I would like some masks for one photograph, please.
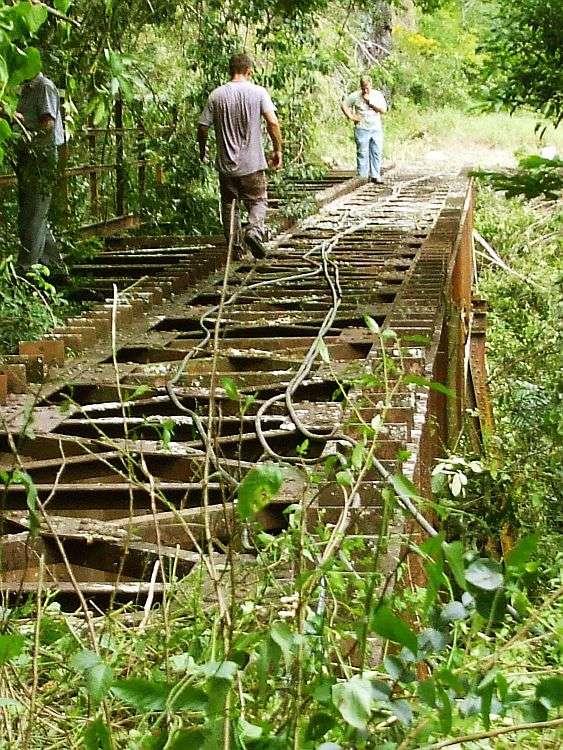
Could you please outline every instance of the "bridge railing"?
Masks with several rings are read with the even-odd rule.
[[[161,163],[149,146],[152,139],[165,137],[174,131],[171,125],[147,130],[138,114],[124,111],[123,101],[117,100],[106,127],[95,127],[92,123],[70,135],[65,133],[66,141],[59,149],[58,183],[54,193],[52,210],[55,222],[77,230],[84,234],[106,234],[121,228],[132,228],[139,225],[145,206],[144,200],[147,189],[163,184],[163,172]],[[10,247],[14,240],[17,211],[17,179],[14,171],[5,171],[0,177],[0,244]]]

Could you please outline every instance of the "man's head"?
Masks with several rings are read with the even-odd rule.
[[[230,58],[229,65],[229,70],[231,77],[239,76],[250,77],[253,71],[254,63],[251,57],[245,53],[237,53]]]
[[[367,94],[371,91],[372,85],[371,79],[367,76],[362,76],[360,79],[360,85],[361,91],[363,94]]]

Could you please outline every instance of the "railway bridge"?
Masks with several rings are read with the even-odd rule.
[[[258,464],[290,467],[279,492],[257,514],[260,523],[273,534],[286,526],[288,506],[303,504],[309,523],[340,524],[343,532],[372,536],[380,523],[382,489],[390,483],[397,494],[396,537],[406,525],[433,534],[433,520],[421,498],[428,496],[432,461],[454,442],[465,423],[476,442],[491,423],[485,376],[485,308],[471,296],[474,261],[472,250],[473,188],[465,176],[393,169],[383,186],[362,183],[348,174],[331,174],[324,181],[294,182],[293,195],[314,194],[319,204],[319,212],[272,239],[266,259],[258,262],[236,261],[220,237],[109,237],[100,256],[72,270],[82,281],[77,295],[92,302],[87,310],[42,340],[21,342],[19,354],[3,358],[0,368],[0,464],[2,486],[0,587],[11,596],[49,587],[66,596],[139,599],[158,595],[172,577],[185,575],[207,554],[223,565],[230,545],[240,554],[253,556],[237,506],[238,483]],[[345,460],[363,439],[371,445],[368,464],[353,495],[329,468],[315,484],[307,478],[318,467]]]

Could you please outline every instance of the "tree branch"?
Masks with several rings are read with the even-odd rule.
[[[419,746],[418,750],[440,750],[447,747],[467,742],[496,737],[505,734],[530,730],[542,730],[557,727],[563,725],[563,718],[559,718],[548,721],[527,723],[506,727],[502,727],[491,731],[469,734],[429,745]]]

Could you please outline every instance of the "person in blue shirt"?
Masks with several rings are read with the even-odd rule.
[[[62,260],[54,237],[48,223],[48,215],[57,175],[57,148],[65,142],[59,94],[53,82],[40,72],[31,80],[24,82],[15,117],[19,137],[16,148],[16,173],[18,181],[18,232],[21,246],[17,264],[25,271],[34,263],[41,263],[58,270]]]

